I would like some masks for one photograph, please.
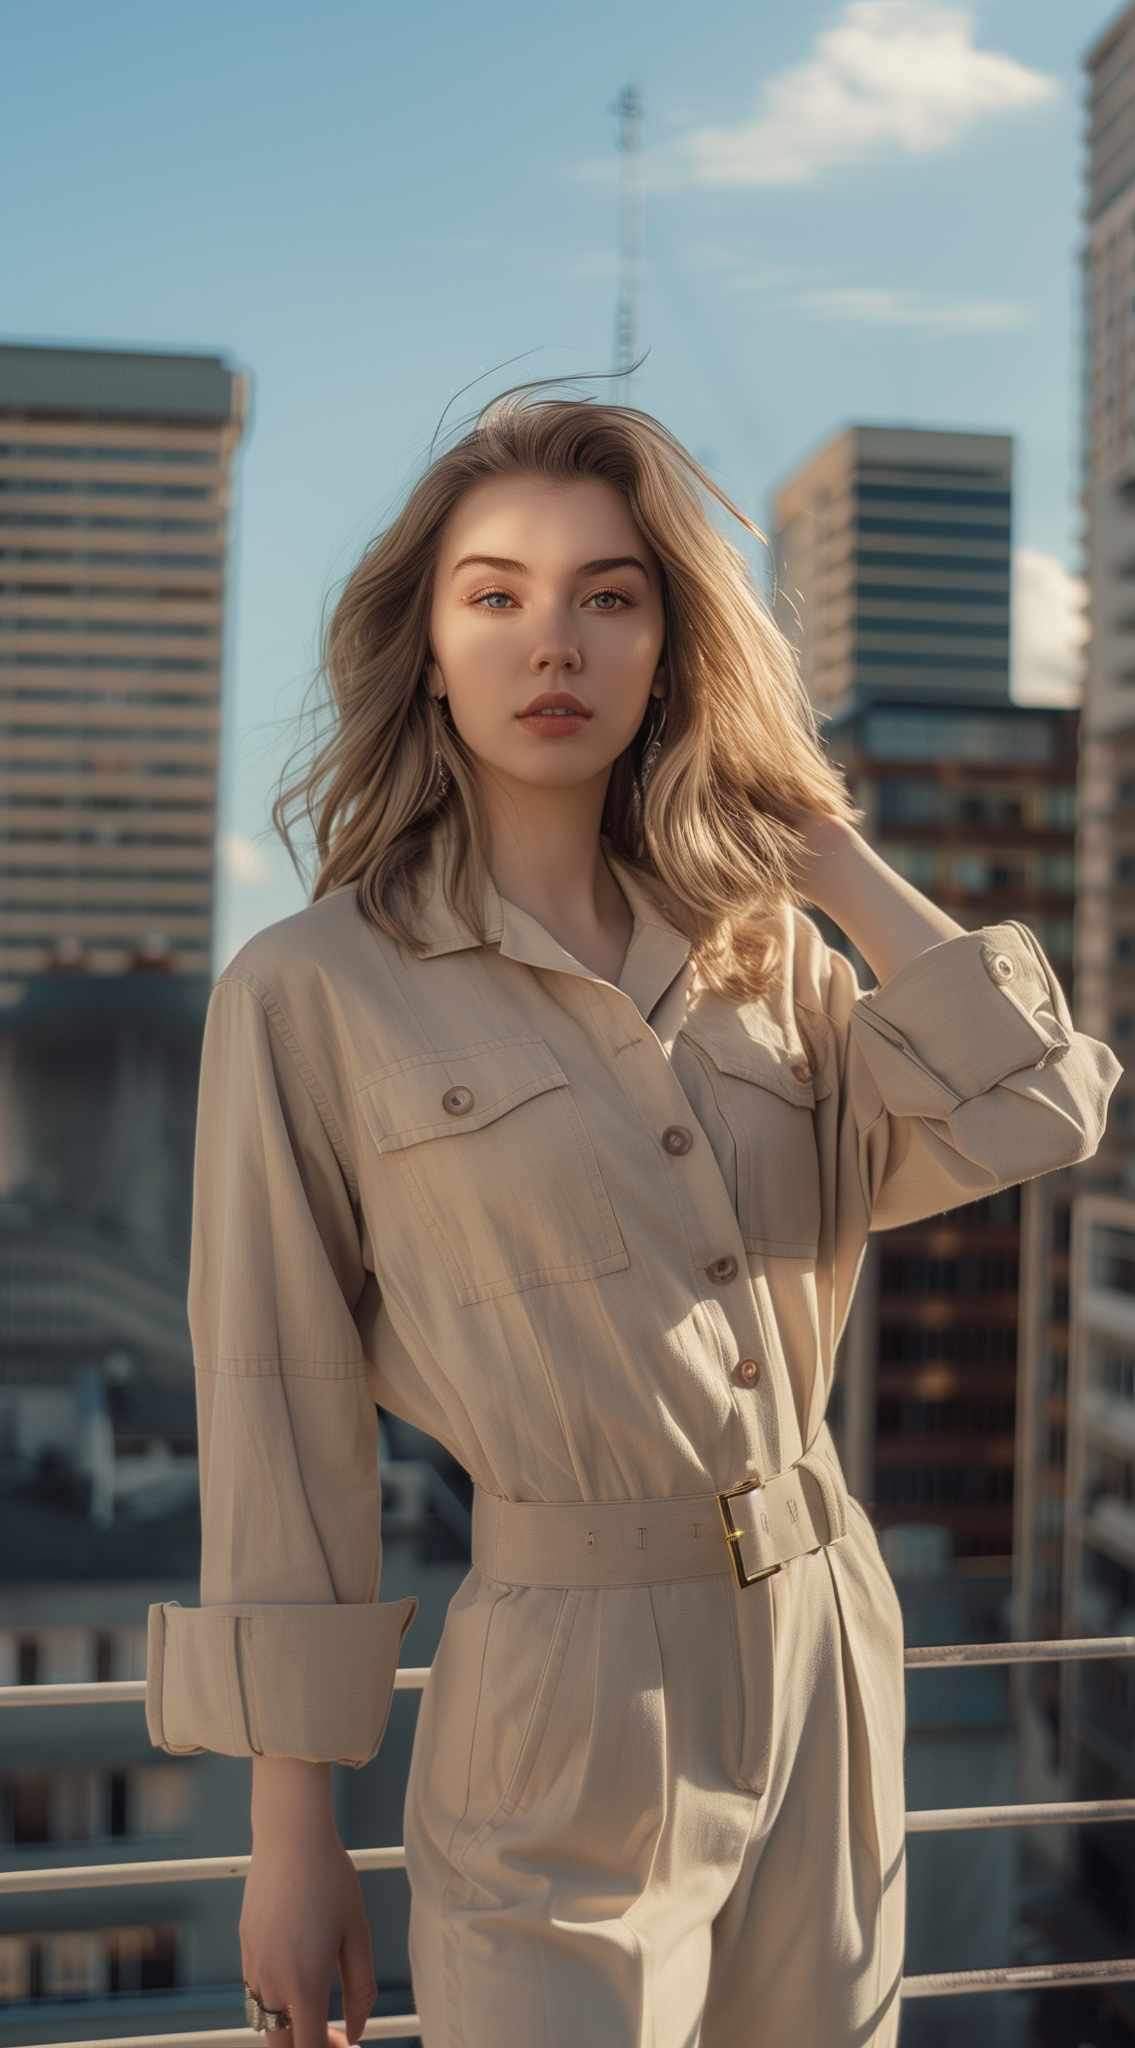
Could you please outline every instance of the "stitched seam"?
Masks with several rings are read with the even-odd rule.
[[[409,1146],[383,1149],[383,1155],[399,1162],[397,1169],[444,1259],[456,1296],[463,1306],[548,1284],[584,1279],[629,1268],[630,1257],[616,1212],[610,1198],[595,1149],[566,1076],[552,1085],[542,1076],[536,1085],[526,1084],[520,1103],[565,1087],[564,1101],[572,1139],[595,1212],[595,1231],[604,1250],[587,1252],[582,1257],[557,1263],[546,1260],[519,1272],[505,1271],[500,1279],[481,1279],[473,1269],[466,1274],[450,1244],[443,1214],[436,1205]],[[497,1119],[495,1115],[462,1132],[451,1124],[431,1127],[442,1140],[474,1135],[475,1130]]]
[[[757,1040],[751,1041],[756,1056],[751,1064],[730,1064],[730,1054],[717,1048],[711,1035],[697,1036],[698,1026],[683,1023],[679,1035],[689,1044],[698,1048],[717,1071],[778,1096],[792,1106],[812,1108],[815,1102],[815,1079],[802,1084],[782,1070],[781,1064],[773,1060],[768,1068],[762,1069],[759,1058],[762,1042]]]
[[[234,1617],[235,1658],[238,1689],[240,1693],[248,1741],[253,1754],[263,1754],[262,1748],[258,1746],[256,1736],[260,1734],[259,1713],[253,1714],[249,1709],[255,1691],[250,1664],[246,1666],[244,1652],[248,1645],[242,1643],[242,1623],[247,1621],[249,1617]]]
[[[849,1017],[849,1029],[857,1022],[861,1027],[865,1025],[887,1044],[900,1053],[908,1063],[952,1099],[950,1114],[965,1102],[978,1099],[980,1095],[988,1092],[988,1087],[978,1090],[973,1096],[964,1096],[915,1053],[902,1029],[887,1019],[856,1004]]]
[[[452,1865],[454,1843],[468,1815],[472,1789],[472,1767],[479,1722],[481,1718],[484,1688],[484,1675],[493,1616],[498,1605],[505,1596],[503,1593],[491,1603],[482,1637],[482,1648],[476,1700],[474,1709],[466,1769],[466,1793],[461,1813],[454,1823],[447,1849],[447,1859]]]
[[[594,1145],[573,1092],[569,1089],[566,1100],[571,1128],[580,1162],[588,1181],[598,1220],[607,1249],[598,1256],[626,1256],[627,1248],[602,1172]]]
[[[441,1218],[437,1215],[412,1161],[402,1161],[401,1173],[412,1199],[441,1253],[459,1299],[465,1300],[473,1283],[466,1278],[452,1253],[442,1226]]]
[[[560,1687],[563,1668],[581,1602],[579,1598],[572,1600],[572,1588],[565,1588],[557,1610],[551,1641],[515,1764],[498,1810],[501,1815],[513,1816],[523,1799],[548,1727]]]
[[[236,1667],[236,1639],[239,1628],[239,1621],[231,1616],[223,1637],[223,1664],[226,1694],[233,1737],[237,1744],[237,1753],[242,1753],[247,1736],[247,1728],[244,1715],[243,1701],[238,1694]]]
[[[780,1238],[758,1228],[755,1214],[750,1216],[749,1190],[752,1184],[755,1149],[747,1128],[743,1126],[739,1137],[733,1127],[718,1091],[718,1076],[723,1072],[746,1085],[765,1086],[763,1082],[754,1082],[749,1074],[739,1075],[727,1069],[718,1069],[712,1057],[696,1040],[688,1037],[687,1042],[699,1057],[717,1111],[733,1143],[737,1202],[736,1215],[747,1251],[771,1250],[774,1255],[815,1258],[818,1240],[809,1234],[804,1237]],[[790,1108],[809,1108],[807,1104],[781,1096],[779,1090],[765,1090],[788,1102]]]
[[[566,1076],[542,1075],[517,1085],[510,1091],[480,1108],[475,1116],[450,1117],[401,1126],[383,1134],[378,1141],[380,1152],[402,1149],[389,1141],[396,1139],[409,1143],[419,1142],[423,1137],[459,1135],[478,1130],[513,1108],[539,1095],[568,1085]],[[355,1098],[367,1093],[368,1089],[358,1089]]]
[[[218,988],[226,983],[241,984],[258,1000],[279,1040],[286,1048],[307,1090],[354,1201],[359,1202],[358,1183],[350,1162],[344,1137],[325,1093],[283,1007],[273,993],[249,973],[226,970],[217,983]]]
[[[702,1071],[720,1121],[728,1136],[733,1151],[734,1183],[734,1216],[743,1239],[744,1234],[739,1212],[740,1206],[740,1163],[736,1136],[724,1113],[715,1082],[716,1069],[709,1056],[698,1042],[682,1033],[685,1044]],[[671,1184],[674,1204],[678,1212],[690,1256],[691,1270],[696,1280],[703,1270],[704,1260],[697,1255],[686,1222],[685,1209],[676,1185],[671,1178]]]
[[[493,1601],[488,1613],[482,1639],[482,1648],[476,1701],[467,1762],[467,1788],[462,1814],[455,1824],[449,1839],[447,1859],[451,1867],[465,1882],[476,1885],[478,1881],[466,1872],[465,1863],[485,1824],[481,1823],[467,1836],[463,1845],[455,1852],[454,1846],[467,1823],[472,1797],[473,1768],[484,1702],[485,1670],[495,1617],[501,1602],[509,1596],[503,1589]],[[456,1881],[451,1875],[446,1889]],[[488,1583],[487,1575],[482,1573],[483,1582]]]
[[[519,1045],[540,1045],[546,1052],[551,1065],[539,1079],[546,1085],[551,1077],[562,1083],[568,1078],[541,1035],[533,1033],[485,1039],[445,1051],[432,1047],[427,1051],[406,1055],[372,1072],[355,1084],[353,1091],[356,1095],[383,1081],[426,1065],[436,1065],[471,1057],[478,1057],[485,1052],[507,1050]]]

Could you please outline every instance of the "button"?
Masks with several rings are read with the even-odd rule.
[[[688,1128],[680,1125],[667,1126],[662,1135],[662,1143],[667,1152],[674,1154],[686,1154],[693,1144],[693,1136]]]
[[[442,1104],[447,1113],[458,1115],[466,1114],[474,1102],[474,1096],[471,1090],[462,1086],[456,1086],[446,1091],[442,1098]]]
[[[707,1275],[715,1282],[720,1283],[729,1281],[736,1277],[738,1266],[736,1258],[731,1255],[724,1255],[711,1263],[706,1269]]]
[[[752,1385],[758,1380],[760,1373],[760,1362],[754,1359],[744,1359],[739,1361],[734,1370],[734,1377],[743,1384]]]
[[[1045,1068],[1063,1059],[1070,1050],[1070,1042],[1057,1042],[1048,1048],[1036,1064],[1038,1068]]]
[[[812,1077],[812,1067],[808,1060],[804,1059],[794,1063],[790,1070],[795,1078],[800,1082],[808,1082]]]

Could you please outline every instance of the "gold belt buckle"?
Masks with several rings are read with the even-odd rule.
[[[738,1487],[716,1495],[737,1583],[740,1587],[745,1587],[780,1570],[782,1565],[778,1562],[750,1575],[746,1575],[740,1552],[740,1543],[745,1532],[736,1528],[726,1504],[728,1500],[763,1486],[764,1481],[752,1480]]]

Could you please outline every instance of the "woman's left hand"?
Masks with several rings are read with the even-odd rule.
[[[786,809],[786,819],[801,836],[804,842],[803,858],[796,885],[809,900],[821,907],[826,881],[833,873],[833,865],[846,853],[855,830],[841,819],[800,807],[793,806]]]

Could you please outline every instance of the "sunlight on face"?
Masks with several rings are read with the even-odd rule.
[[[452,719],[473,754],[499,774],[527,783],[560,786],[603,775],[636,734],[647,706],[665,636],[661,569],[619,490],[599,479],[492,478],[471,488],[451,513],[442,535],[431,605],[430,642],[436,662],[430,686],[447,691]],[[543,739],[518,717],[535,695],[559,689],[569,690],[594,714],[580,729],[556,739]],[[525,572],[462,558],[489,555],[525,564]],[[614,558],[618,565],[581,573],[583,564]]]

